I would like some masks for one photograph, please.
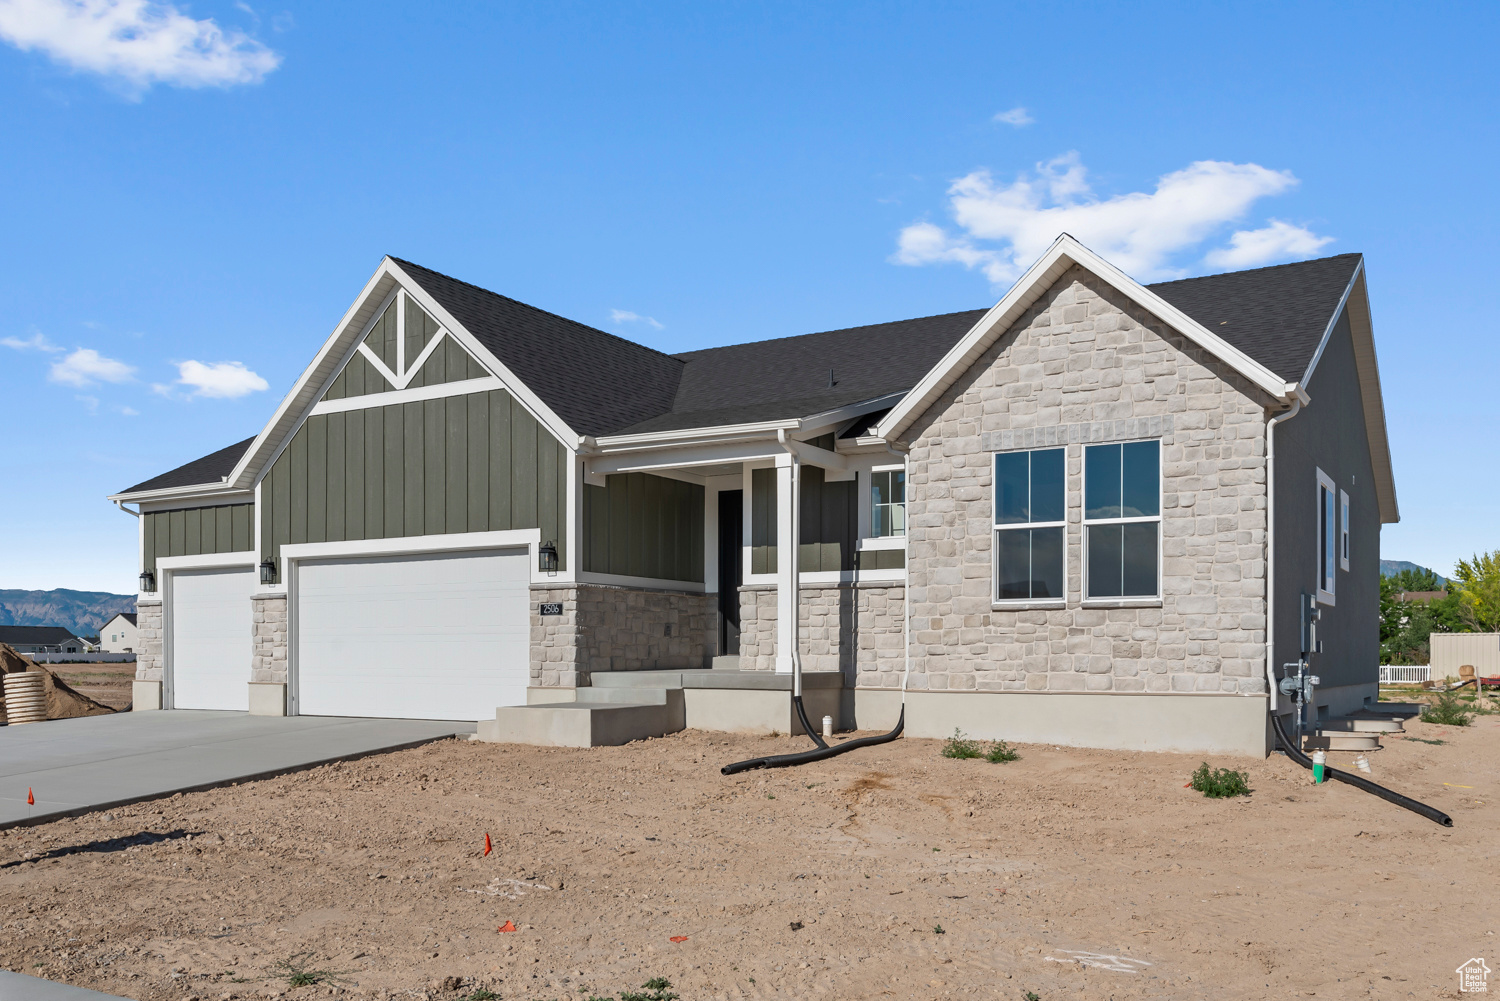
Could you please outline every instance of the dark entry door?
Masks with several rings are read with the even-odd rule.
[[[719,491],[718,510],[719,537],[718,582],[719,606],[721,626],[719,650],[721,654],[735,655],[739,654],[740,620],[739,587],[742,579],[743,527],[743,490]]]

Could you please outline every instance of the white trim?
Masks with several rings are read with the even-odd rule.
[[[1339,533],[1338,540],[1340,567],[1345,572],[1350,571],[1350,543],[1351,543],[1349,522],[1350,516],[1350,501],[1348,493],[1340,489],[1339,494]]]
[[[170,500],[140,501],[140,514],[157,514],[180,510],[196,510],[226,506],[240,506],[254,503],[255,495],[253,491],[238,491],[231,493],[221,493],[195,498],[182,498]]]
[[[1328,344],[1349,299],[1359,281],[1363,271],[1363,258],[1361,257],[1355,268],[1337,305],[1333,311],[1315,352],[1300,381],[1301,385],[1308,386],[1315,370]]]
[[[706,593],[706,586],[703,582],[683,581],[669,579],[653,578],[592,572],[580,572],[577,583],[608,585],[643,588],[657,590],[683,591],[697,593]]]
[[[441,342],[447,335],[447,331],[440,326],[438,330],[423,348],[415,361],[403,374],[398,389],[406,390],[417,373],[421,370]]]
[[[1336,572],[1331,568],[1325,577],[1327,547],[1330,542],[1337,546],[1337,507],[1328,513],[1331,523],[1328,528],[1332,538],[1325,539],[1323,532],[1324,502],[1324,489],[1328,492],[1329,500],[1336,504],[1337,489],[1333,479],[1318,466],[1316,470],[1315,512],[1316,598],[1318,603],[1332,606],[1336,604],[1336,591],[1324,588],[1325,582],[1336,587]]]
[[[460,533],[335,542],[287,544],[281,546],[282,580],[288,582],[292,579],[290,563],[303,560],[365,557],[385,555],[414,555],[486,549],[525,547],[529,550],[531,584],[557,584],[561,575],[547,575],[537,571],[537,551],[541,544],[540,529],[533,528],[482,532]]]
[[[1027,599],[999,599],[992,596],[991,603],[991,610],[996,611],[1058,610],[1068,608],[1067,598]]]
[[[874,551],[905,550],[908,538],[904,535],[879,536],[869,536],[861,538],[857,541],[856,551]]]
[[[1361,389],[1361,399],[1373,470],[1376,500],[1381,524],[1400,522],[1400,517],[1387,429],[1365,272],[1362,267],[1353,293],[1347,302],[1355,366]]]
[[[875,435],[888,441],[894,440],[967,370],[1016,320],[1074,265],[1088,270],[1199,346],[1210,352],[1276,400],[1286,400],[1297,388],[1284,380],[1078,242],[1065,232],[1007,293],[880,422]]]
[[[1085,606],[1100,607],[1130,607],[1131,602],[1145,602],[1144,608],[1160,604],[1164,595],[1163,569],[1165,477],[1161,438],[1138,438],[1128,440],[1083,444],[1080,453],[1080,550],[1081,558],[1080,575],[1082,584],[1081,599]],[[1157,444],[1158,490],[1158,514],[1154,516],[1138,516],[1092,519],[1087,516],[1087,453],[1090,448],[1121,446],[1149,440]],[[1090,526],[1140,524],[1153,523],[1157,525],[1156,570],[1157,589],[1155,595],[1090,596],[1088,576]],[[1123,506],[1123,449],[1121,454],[1122,500]]]
[[[157,562],[158,573],[169,573],[173,571],[255,566],[257,562],[257,553],[252,550],[239,552],[168,557],[158,557]],[[158,580],[158,591],[163,585]]]
[[[736,425],[730,425],[622,435],[583,438],[583,444],[591,450],[606,451],[656,447],[673,447],[681,445],[736,441],[749,437],[774,439],[777,430],[796,430],[802,425],[798,418]]]
[[[376,408],[426,400],[505,389],[503,383],[496,377],[488,376],[480,378],[445,383],[412,389],[401,389],[334,400],[322,400],[310,410],[308,416],[316,416],[333,413]]]
[[[405,388],[401,381],[406,374],[407,368],[405,356],[407,299],[408,294],[404,286],[398,294],[396,302],[397,309],[396,326],[396,379],[392,380],[395,389]]]
[[[1068,598],[1068,576],[1067,569],[1069,548],[1067,515],[1069,508],[1067,464],[1069,458],[1067,445],[1014,449],[990,453],[991,553],[991,606],[996,609],[1039,607],[1064,607]],[[999,585],[998,536],[1002,531],[1028,530],[1060,527],[1063,531],[1062,564],[1063,595],[1055,597],[1000,598],[998,594]],[[1031,503],[1030,454],[1047,451],[1060,451],[1063,455],[1063,480],[1061,486],[1063,503],[1063,519],[1044,522],[998,523],[998,478],[996,470],[999,457],[1005,455],[1026,454],[1028,458],[1028,513]]]
[[[401,379],[398,374],[389,369],[369,345],[362,338],[356,345],[356,353],[362,355],[366,360],[388,383],[394,389],[400,388]],[[347,366],[347,361],[337,371],[341,373]]]

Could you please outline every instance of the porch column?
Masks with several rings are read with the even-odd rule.
[[[798,548],[797,539],[800,496],[800,471],[796,456],[784,454],[776,457],[777,508],[777,626],[776,673],[789,674],[794,672],[794,655],[798,648]]]

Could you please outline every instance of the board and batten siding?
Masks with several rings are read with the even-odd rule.
[[[800,528],[798,572],[846,572],[854,569],[858,527],[858,480],[826,482],[824,469],[804,463],[801,469]],[[776,468],[751,470],[751,573],[762,574],[777,572],[777,513]],[[867,564],[862,569],[875,568]]]
[[[607,475],[605,487],[586,485],[583,496],[584,535],[582,569],[588,572],[700,583],[704,582],[705,488],[700,485],[644,473]]]
[[[142,569],[155,571],[159,558],[249,551],[254,548],[253,504],[237,504],[146,513],[142,515],[144,536]]]
[[[280,547],[285,544],[346,541],[535,528],[558,548],[560,567],[566,568],[567,450],[504,390],[484,392],[313,416],[304,423],[261,482],[261,557],[280,563]]]

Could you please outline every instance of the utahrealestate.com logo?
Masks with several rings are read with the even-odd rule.
[[[1459,976],[1459,992],[1483,993],[1488,991],[1487,978],[1491,971],[1485,964],[1483,957],[1470,959],[1456,970]]]

